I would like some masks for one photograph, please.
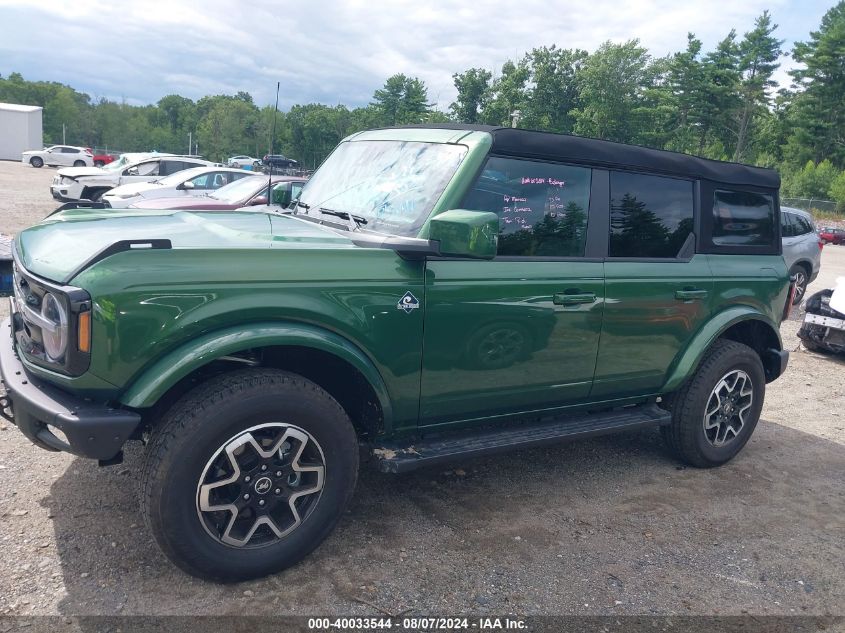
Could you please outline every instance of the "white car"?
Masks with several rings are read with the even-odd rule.
[[[98,201],[107,191],[124,184],[149,182],[188,169],[201,166],[209,167],[215,165],[211,162],[196,158],[166,154],[140,155],[144,158],[137,159],[137,155],[124,154],[119,159],[100,168],[75,168],[59,169],[51,185],[51,194],[57,201],[72,202],[82,200]]]
[[[31,165],[32,167],[39,168],[45,165],[54,166],[69,166],[80,167],[93,166],[93,155],[89,149],[81,147],[62,145],[56,145],[39,150],[30,150],[22,153],[22,163]]]
[[[247,171],[240,169],[221,167],[198,167],[184,170],[163,178],[149,182],[127,184],[114,188],[102,196],[101,200],[113,208],[125,208],[134,203],[155,198],[171,198],[197,196],[201,196],[251,174]]]
[[[244,155],[239,155],[228,158],[226,163],[228,167],[243,168],[247,167],[252,168],[260,166],[260,159]]]

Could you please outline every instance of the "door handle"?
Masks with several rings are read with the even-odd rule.
[[[675,291],[675,299],[680,300],[687,301],[691,300],[704,299],[709,295],[707,290],[692,288],[686,288],[684,289]]]
[[[553,295],[553,304],[566,306],[572,305],[592,303],[596,301],[596,297],[595,293],[565,293],[557,293]]]

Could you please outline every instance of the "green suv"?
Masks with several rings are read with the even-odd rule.
[[[236,212],[121,211],[86,208],[64,210],[19,234],[15,242],[14,296],[0,357],[6,396],[0,408],[39,447],[117,464],[128,439],[147,444],[139,486],[142,512],[161,549],[184,571],[226,582],[280,571],[301,559],[327,537],[351,500],[361,457],[388,473],[569,439],[655,425],[678,458],[697,467],[717,466],[733,458],[747,442],[760,416],[766,384],[782,374],[788,359],[777,332],[792,292],[781,250],[777,175],[774,171],[597,140],[507,128],[447,126],[385,129],[354,134],[339,144],[289,207],[253,207]]]

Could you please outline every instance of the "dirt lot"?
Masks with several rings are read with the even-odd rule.
[[[787,375],[770,386],[761,424],[741,456],[720,470],[685,469],[667,455],[656,431],[633,433],[466,463],[451,471],[429,471],[398,477],[363,471],[350,512],[327,542],[297,568],[264,580],[230,586],[209,585],[180,573],[161,556],[142,523],[134,493],[141,451],[130,450],[124,465],[103,469],[88,461],[36,449],[8,423],[0,426],[0,614],[369,614],[409,612],[417,614],[515,613],[520,614],[750,614],[821,615],[845,612],[845,360],[800,351],[793,319],[782,326],[785,344],[793,353]],[[35,222],[56,206],[47,188],[54,171],[0,162],[0,232],[15,232]],[[845,247],[827,246],[821,276],[810,289],[819,289],[845,273]]]

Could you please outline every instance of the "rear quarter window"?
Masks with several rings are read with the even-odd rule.
[[[720,189],[716,189],[714,196],[712,236],[712,243],[717,246],[769,246],[774,242],[776,233],[775,220],[775,206],[772,196],[756,192]]]

